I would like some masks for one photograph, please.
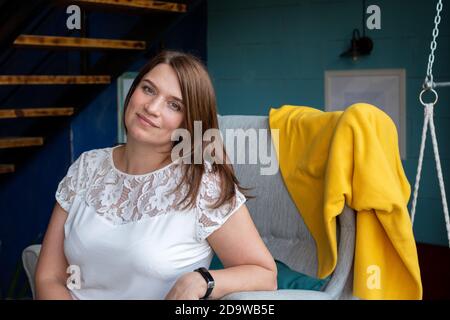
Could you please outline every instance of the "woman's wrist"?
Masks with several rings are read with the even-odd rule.
[[[201,274],[198,272],[194,271],[190,273],[194,283],[196,283],[197,293],[197,294],[200,300],[201,297],[202,299],[205,294],[207,290],[207,284],[205,280]]]

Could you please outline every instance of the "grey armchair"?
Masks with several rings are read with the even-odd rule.
[[[258,142],[262,136],[273,149],[268,120],[268,116],[251,116],[231,115],[229,116],[219,116],[219,125],[228,153],[234,150],[234,158],[230,154],[230,159],[237,159],[247,157],[246,164],[233,163],[237,177],[242,185],[246,187],[255,187],[249,192],[257,198],[248,200],[246,204],[254,222],[263,240],[275,259],[282,261],[292,269],[311,276],[316,276],[317,262],[315,242],[301,217],[284,184],[280,170],[274,175],[261,175],[261,168],[266,168],[270,165],[261,163],[259,156],[255,164],[248,164],[250,153],[257,154],[259,146],[245,141],[245,148],[241,147],[236,143],[232,144],[227,143],[227,136],[226,129],[242,129],[251,135],[252,129],[256,129],[256,136],[262,133],[258,129],[267,129],[266,133],[259,136]],[[237,292],[222,297],[223,300],[245,300],[249,299],[290,300],[355,299],[352,294],[352,285],[353,275],[352,271],[355,239],[355,218],[353,210],[348,207],[344,207],[343,211],[338,217],[338,256],[337,265],[329,281],[323,291],[297,290],[280,289],[276,291],[263,291]],[[278,169],[278,163],[275,152],[272,150],[269,163],[275,163]]]
[[[257,152],[258,145],[253,145],[247,140],[244,148],[235,143],[233,147],[227,149],[231,159],[237,159],[242,155],[247,156],[246,164],[233,164],[238,178],[242,185],[248,187],[255,187],[249,192],[257,198],[248,200],[246,204],[251,214],[253,220],[263,240],[275,259],[282,261],[292,269],[314,277],[317,270],[317,262],[315,242],[303,221],[285,186],[280,171],[273,175],[261,175],[261,168],[268,168],[258,156],[255,164],[249,164],[249,152]],[[259,291],[237,292],[223,296],[222,300],[320,300],[343,299],[356,299],[352,294],[353,264],[355,237],[355,218],[353,210],[346,206],[338,217],[338,255],[337,266],[323,291],[281,289],[274,291]],[[266,133],[261,136],[272,146],[267,116],[237,116],[219,116],[219,125],[226,143],[226,129],[242,129],[251,135],[247,129],[255,129],[258,136],[258,129],[267,129]],[[41,245],[33,245],[26,248],[23,252],[23,263],[34,295],[34,272]],[[270,161],[278,167],[278,163],[275,153],[271,152]]]

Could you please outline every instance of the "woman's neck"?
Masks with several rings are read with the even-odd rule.
[[[161,148],[153,148],[145,145],[128,142],[124,145],[115,149],[116,153],[115,158],[115,165],[119,170],[132,175],[139,175],[148,173],[159,169],[171,163],[170,153],[162,152]]]

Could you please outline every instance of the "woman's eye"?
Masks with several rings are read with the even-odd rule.
[[[143,86],[144,93],[145,92],[153,95],[154,93],[155,95],[155,91],[153,90],[154,89],[148,86]]]
[[[180,111],[181,110],[181,106],[179,104],[172,102],[173,103],[169,103],[170,107],[176,111]]]

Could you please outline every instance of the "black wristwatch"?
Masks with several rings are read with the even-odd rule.
[[[209,272],[205,267],[200,267],[200,268],[193,270],[200,273],[203,277],[207,283],[207,289],[205,295],[200,299],[206,299],[211,293],[214,287],[215,283],[213,278]]]

